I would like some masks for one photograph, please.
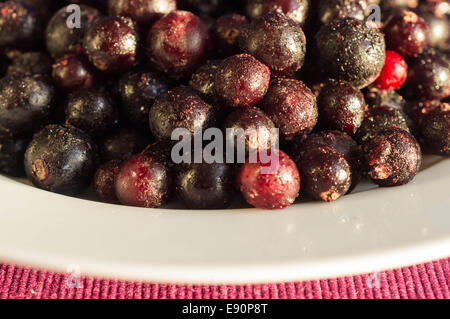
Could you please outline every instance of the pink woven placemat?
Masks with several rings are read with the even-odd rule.
[[[227,299],[243,298],[247,299],[258,298],[292,299],[352,298],[376,299],[387,298],[427,298],[450,299],[449,283],[450,275],[450,258],[442,260],[405,268],[377,273],[327,280],[323,280],[289,283],[252,285],[223,285],[213,286],[156,284],[140,282],[129,282],[88,277],[80,277],[79,288],[69,288],[68,283],[69,274],[62,274],[11,265],[0,264],[0,299],[12,298],[51,299],[95,299],[99,298],[120,299],[134,298],[139,299],[208,299],[212,298]]]

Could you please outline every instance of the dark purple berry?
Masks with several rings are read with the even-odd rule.
[[[118,73],[126,71],[134,65],[137,59],[137,54],[139,39],[134,24],[130,18],[115,18],[107,17],[99,21],[86,32],[83,41],[83,50],[93,65],[97,68],[102,71],[113,73]]]
[[[343,154],[328,146],[318,146],[318,147],[307,150],[298,165],[300,171],[302,182],[302,189],[307,195],[316,200],[322,200],[328,202],[334,201],[347,193],[351,187],[352,181],[352,170],[350,165]]]
[[[261,151],[266,149],[270,149],[277,146],[277,139],[278,137],[275,131],[275,126],[271,119],[262,111],[258,108],[254,107],[249,107],[247,108],[239,108],[229,114],[224,123],[225,136],[227,144],[234,147],[236,152],[240,147],[244,146],[247,155],[248,155],[256,151]]]
[[[38,74],[41,75],[48,75],[51,73],[52,65],[52,61],[50,57],[46,54],[41,52],[27,52],[20,55],[12,60],[12,64],[8,68],[7,74],[32,75]]]
[[[111,160],[100,166],[97,170],[94,176],[93,184],[95,193],[100,199],[110,203],[114,203],[118,202],[118,200],[115,191],[115,183],[121,167],[122,161],[120,160]]]
[[[410,130],[408,126],[408,119],[406,115],[403,111],[386,106],[380,106],[375,108],[371,109],[366,113],[365,118],[361,126],[357,132],[355,138],[359,144],[363,144],[368,141],[379,135],[381,131],[390,128],[398,128],[409,132]]]
[[[68,54],[56,60],[52,68],[52,77],[56,85],[65,92],[71,92],[79,89],[92,87],[96,82],[97,77],[95,70],[84,57],[73,54]]]
[[[41,38],[41,23],[39,15],[35,8],[22,3],[21,1],[6,1],[1,3],[0,4],[0,48],[6,48],[4,47],[21,49],[32,48]]]
[[[450,59],[440,52],[435,50],[429,49],[412,62],[410,66],[404,91],[407,97],[410,97],[421,101],[445,99],[446,97],[450,96]]]
[[[155,142],[146,146],[144,150],[143,149],[142,154],[146,154],[156,158],[160,161],[166,163],[166,164],[169,168],[173,168],[175,167],[175,163],[173,162],[171,157],[172,145],[162,142]]]
[[[246,0],[245,9],[245,13],[249,18],[254,19],[258,18],[270,12],[274,12],[283,13],[288,17],[293,20],[297,23],[302,25],[306,22],[310,5],[310,0]]]
[[[136,21],[141,29],[146,32],[149,27],[156,21],[165,15],[176,10],[177,5],[176,0],[108,0],[108,11],[111,16],[122,16],[131,17],[135,21]]]
[[[220,163],[215,163],[209,164],[205,163],[193,164],[183,164],[178,168],[175,180],[175,187],[177,196],[189,209],[222,209],[227,208],[235,197],[235,190],[234,186],[235,180],[235,171],[231,165]]]
[[[126,160],[130,158],[130,157],[143,151],[147,144],[145,139],[135,130],[130,128],[120,127],[107,134],[102,140],[99,144],[100,154],[104,162],[116,159],[122,160]]]
[[[319,111],[319,122],[324,128],[339,130],[353,135],[358,129],[363,121],[366,107],[364,97],[360,90],[348,83],[343,81],[329,80],[322,89],[317,100]]]
[[[303,82],[292,79],[280,79],[272,82],[266,96],[261,104],[261,108],[271,119],[280,130],[280,134],[284,139],[289,140],[297,136],[305,136],[311,132],[317,123],[318,117],[318,110],[315,96],[312,92]]]
[[[362,165],[363,155],[361,149],[354,139],[347,134],[341,131],[323,131],[318,133],[312,134],[305,140],[299,143],[293,143],[291,154],[293,160],[297,163],[301,163],[301,159],[308,150],[324,146],[330,147],[342,154],[351,167],[352,177],[352,185],[349,192],[355,188],[361,179],[363,172],[363,163]]]
[[[253,56],[246,54],[242,54],[232,56],[222,61],[217,71],[215,79],[215,90],[219,97],[228,105],[232,107],[245,107],[254,106],[262,100],[268,90],[270,79],[270,71],[268,67],[257,60]]]
[[[73,92],[68,96],[65,107],[66,123],[74,126],[84,131],[93,136],[102,135],[114,127],[118,121],[118,112],[116,107],[109,96],[109,95],[98,89],[83,89]]]
[[[212,102],[216,102],[215,82],[215,78],[216,74],[220,61],[214,60],[212,61],[208,61],[193,73],[189,82],[190,86],[201,93],[206,100]]]
[[[315,38],[317,57],[319,66],[329,77],[346,81],[358,88],[362,88],[374,82],[380,73],[384,65],[385,59],[385,43],[383,34],[377,29],[369,26],[359,20],[351,18],[344,18],[332,21],[329,25],[324,25],[317,34]]]
[[[211,44],[209,32],[206,26],[200,18],[189,12],[185,11],[174,11],[161,19],[154,24],[149,32],[146,44],[147,53],[151,64],[158,70],[164,72],[169,76],[178,79],[188,76],[206,61],[208,57]]]
[[[150,208],[159,207],[165,203],[169,199],[172,180],[171,175],[165,163],[150,155],[146,154],[140,154],[132,157],[123,164],[117,177],[115,185],[116,195],[120,202],[125,205]]]
[[[280,209],[285,208],[294,203],[300,191],[300,176],[296,164],[283,152],[272,148],[267,154],[270,159],[268,162],[261,161],[258,155],[257,161],[249,159],[241,168],[238,176],[238,183],[240,191],[248,203],[257,208],[266,209]],[[263,171],[264,168],[267,172]]]
[[[150,108],[149,117],[149,122],[151,131],[158,140],[165,141],[171,141],[171,137],[174,130],[178,128],[183,129],[187,129],[193,136],[198,129],[199,132],[213,125],[215,121],[215,109],[209,104],[202,100],[198,92],[188,87],[180,86],[161,95],[156,99],[154,105]]]
[[[349,17],[354,18],[360,20],[364,20],[366,17],[369,1],[365,0],[318,0],[318,15],[319,19],[322,24],[327,24],[331,22],[336,19],[341,18]]]
[[[420,54],[424,50],[428,43],[428,27],[425,21],[412,11],[406,10],[401,10],[394,13],[388,20],[384,28],[387,48],[396,52],[405,57],[414,57]]]
[[[95,171],[98,159],[95,145],[89,136],[82,131],[74,127],[58,125],[49,125],[39,132],[35,134],[26,151],[25,156],[25,170],[28,177],[35,186],[53,192],[69,195],[74,195],[79,193],[88,186]]]
[[[71,11],[67,12],[67,7],[63,7],[53,15],[46,28],[45,35],[45,39],[48,52],[54,57],[57,58],[69,53],[81,54],[82,50],[82,44],[83,38],[88,29],[90,29],[102,16],[100,12],[96,9],[85,5],[80,5],[80,23],[79,27],[69,28],[67,24],[70,20],[69,17],[74,13]]]
[[[10,75],[0,79],[0,132],[15,134],[19,134],[25,132],[30,132],[39,127],[48,119],[53,109],[54,95],[54,88],[45,77],[38,75]]]
[[[131,71],[120,78],[117,83],[116,88],[120,101],[120,110],[122,114],[130,124],[143,131],[148,130],[149,111],[155,100],[158,96],[168,91],[170,87],[169,81],[163,76],[155,72],[137,71]]]
[[[4,136],[0,135],[0,173],[3,174],[20,177],[24,176],[24,154],[30,140],[29,136],[18,136],[14,137],[8,136]]]
[[[422,157],[420,146],[413,136],[407,132],[398,128],[390,128],[379,132],[377,136],[365,143],[363,148],[366,155],[366,161],[369,168],[369,177],[377,184],[383,187],[404,185],[411,181],[416,175],[420,169]]]
[[[242,33],[239,40],[239,44],[242,49],[255,57],[269,67],[273,74],[280,76],[290,76],[300,69],[303,64],[306,52],[306,39],[301,27],[292,20],[280,13],[269,13],[255,20],[242,29]]]
[[[247,20],[244,16],[237,14],[230,14],[219,17],[215,22],[212,28],[212,37],[214,41],[216,50],[223,56],[229,56],[240,53],[240,51],[238,43],[238,39],[242,31],[242,28],[247,24]]]
[[[439,155],[450,156],[450,104],[446,103],[443,103],[440,108],[444,109],[432,111],[427,114],[424,114],[418,124],[419,138],[420,143],[425,152]]]

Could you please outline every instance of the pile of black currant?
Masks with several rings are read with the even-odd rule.
[[[25,176],[37,187],[61,194],[76,195],[92,185],[99,198],[108,202],[144,207],[157,207],[177,198],[191,209],[216,209],[228,207],[240,192],[248,203],[258,208],[277,209],[289,206],[302,194],[318,200],[333,201],[351,192],[363,177],[383,187],[403,185],[411,181],[419,171],[423,153],[450,156],[450,4],[445,0],[88,0],[83,1],[9,0],[0,3],[0,173],[13,176]],[[174,163],[172,132],[183,127],[193,136],[210,128],[222,129],[225,140],[236,139],[238,129],[250,130],[255,136],[243,136],[247,158],[246,163],[210,162]],[[278,161],[268,174],[266,169],[273,164],[262,159],[262,151]],[[194,143],[189,151],[203,153],[205,145]],[[279,141],[270,133],[279,129]]]

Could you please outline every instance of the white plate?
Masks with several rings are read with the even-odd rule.
[[[360,273],[369,273],[450,256],[450,160],[432,157],[427,159],[428,167],[408,186],[393,188],[376,188],[367,183],[360,186],[358,191],[334,203],[302,202],[282,211],[259,211],[255,209],[243,209],[219,211],[194,211],[175,209],[146,209],[118,206],[58,195],[37,189],[15,180],[0,176],[0,260],[64,272],[78,268],[83,273],[102,277],[168,283],[263,283],[327,278]]]

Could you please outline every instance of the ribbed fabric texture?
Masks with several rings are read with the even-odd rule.
[[[43,299],[188,299],[234,299],[239,298],[250,299],[254,298],[297,299],[307,299],[352,298],[374,299],[393,298],[397,299],[416,298],[449,299],[450,258],[442,260],[405,268],[373,274],[361,275],[328,280],[323,280],[289,283],[252,285],[220,285],[216,286],[155,284],[140,282],[130,282],[100,279],[88,277],[80,277],[79,288],[69,288],[67,284],[70,275],[0,264],[0,299],[20,298]]]

